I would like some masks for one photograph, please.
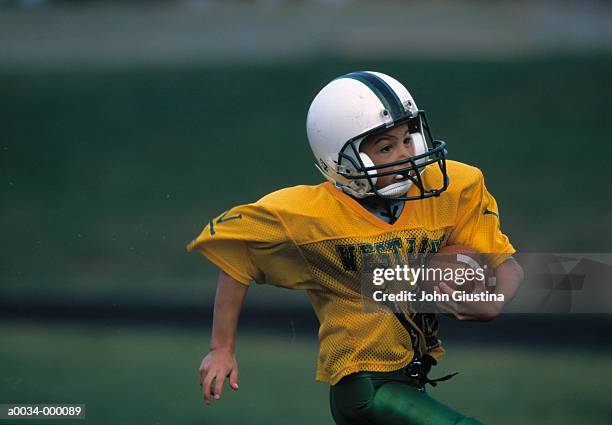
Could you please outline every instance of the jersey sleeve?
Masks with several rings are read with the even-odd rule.
[[[264,206],[256,203],[235,207],[210,220],[198,237],[187,246],[188,251],[197,250],[230,276],[243,284],[248,285],[252,282],[261,283],[268,283],[293,289],[298,288],[310,280],[310,275],[307,267],[295,244],[276,214]]]
[[[487,254],[489,265],[495,268],[511,256],[515,251],[508,238],[501,230],[498,206],[496,201],[486,188],[483,174],[479,171],[473,183],[468,186],[461,194],[458,218],[455,227],[448,240],[448,244],[457,244],[466,245],[482,253]]]

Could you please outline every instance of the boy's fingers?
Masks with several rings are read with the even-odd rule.
[[[222,391],[222,389],[225,379],[226,374],[218,370],[215,379],[214,393],[214,397],[216,400],[220,399]]]
[[[444,303],[440,302],[436,302],[436,304],[439,310],[449,313],[454,314],[454,312]]]
[[[451,304],[450,306],[448,302],[436,302],[438,309],[442,311],[450,314],[461,320],[459,316],[460,316],[460,314]]]
[[[461,313],[457,310],[452,308],[446,303],[437,302],[438,309],[452,315],[457,319],[460,320],[465,320],[469,317],[468,316],[462,313]]]
[[[207,405],[211,403],[211,385],[212,381],[214,378],[214,373],[207,373],[207,374],[204,379],[202,387],[204,401]]]
[[[440,282],[440,285],[439,283],[438,287],[441,293],[442,292],[450,295],[453,291],[448,285],[446,282]]]
[[[238,390],[238,371],[236,367],[234,367],[230,373],[229,378],[230,385],[233,390]]]
[[[208,374],[209,368],[208,366],[201,365],[199,369],[199,378],[200,386],[203,387],[204,385],[204,383]]]

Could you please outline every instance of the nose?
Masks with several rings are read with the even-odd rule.
[[[399,156],[398,160],[401,160],[414,156],[414,152],[412,144],[413,143],[407,144],[402,143],[400,147]]]

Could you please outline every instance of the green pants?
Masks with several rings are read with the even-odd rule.
[[[423,390],[418,389],[416,383],[407,378],[390,373],[361,372],[343,378],[339,383],[330,387],[330,402],[332,415],[337,425],[450,425],[484,425],[473,418],[466,417],[432,398]]]

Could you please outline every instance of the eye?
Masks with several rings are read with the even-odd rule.
[[[380,152],[382,152],[386,153],[391,151],[391,145],[387,145],[383,146],[380,150]]]
[[[412,138],[411,137],[407,137],[409,138],[404,139],[404,144],[410,144],[412,142]]]

